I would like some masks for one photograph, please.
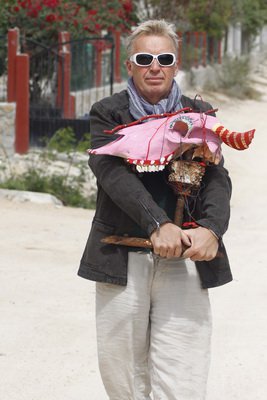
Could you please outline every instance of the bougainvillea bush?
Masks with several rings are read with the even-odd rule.
[[[38,40],[57,38],[58,32],[64,30],[69,31],[73,37],[88,35],[98,35],[103,31],[112,31],[116,29],[122,32],[130,30],[131,26],[137,23],[134,4],[132,0],[104,0],[100,1],[96,0],[71,1],[61,0],[0,0],[0,8],[1,14],[0,29],[2,34],[10,28],[18,27],[22,35],[30,36],[34,39]]]

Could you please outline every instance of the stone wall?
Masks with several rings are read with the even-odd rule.
[[[15,145],[15,121],[16,107],[16,103],[0,103],[0,157],[4,155],[6,152],[9,156],[14,154],[15,150],[14,143]]]

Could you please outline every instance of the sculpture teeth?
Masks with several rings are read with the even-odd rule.
[[[171,154],[167,157],[167,161],[169,161],[173,158],[173,154]]]
[[[165,157],[161,157],[160,159],[160,163],[163,164],[165,161]]]
[[[137,164],[137,160],[133,160],[132,162],[133,164]]]
[[[155,162],[155,160],[151,160],[150,163],[152,166]]]
[[[148,172],[157,172],[161,171],[165,169],[165,165],[142,165],[138,164],[137,166],[136,164],[136,169],[139,173]]]

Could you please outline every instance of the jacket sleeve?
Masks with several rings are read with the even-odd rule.
[[[90,155],[89,161],[89,165],[97,179],[98,183],[115,204],[139,225],[149,235],[162,224],[166,222],[171,222],[165,212],[155,202],[138,177],[138,175],[132,171],[122,158],[108,155]],[[90,114],[90,120],[92,143],[93,148],[101,146],[112,140],[111,136],[102,131],[109,130],[121,123],[116,116],[116,114],[100,103],[96,103],[92,108]]]
[[[225,233],[228,227],[230,216],[230,202],[232,187],[230,178],[228,172],[224,167],[224,160],[222,159],[219,165],[213,165],[207,166],[205,174],[202,181],[202,188],[199,195],[198,210],[197,212],[198,216],[197,223],[202,226],[212,230],[220,239],[224,233]],[[202,100],[194,100],[193,102],[187,98],[187,103],[189,100],[189,106],[194,107],[192,108],[198,112],[206,111],[213,109],[212,105],[207,102],[203,102]],[[213,112],[211,115],[215,115]]]
[[[230,178],[227,170],[223,167],[224,161],[223,158],[219,165],[208,166],[203,179],[203,184],[199,197],[199,210],[198,214],[200,217],[196,222],[202,226],[212,230],[220,239],[224,233],[225,233],[228,227],[230,216],[230,202],[232,187]]]

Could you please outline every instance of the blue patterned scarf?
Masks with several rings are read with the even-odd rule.
[[[172,87],[168,97],[159,101],[159,103],[155,104],[150,104],[143,98],[138,94],[136,89],[132,78],[129,78],[128,83],[127,90],[129,97],[129,105],[130,113],[136,120],[146,115],[156,114],[160,114],[168,112],[173,112],[177,111],[183,107],[181,103],[181,91],[178,85],[174,79],[173,82]]]

